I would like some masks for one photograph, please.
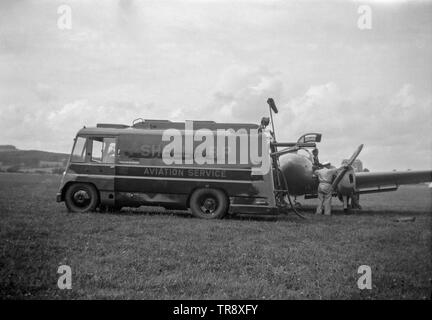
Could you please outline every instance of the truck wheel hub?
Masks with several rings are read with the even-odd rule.
[[[203,212],[208,213],[213,213],[215,211],[216,207],[216,202],[215,200],[211,198],[208,198],[204,200],[202,207]]]

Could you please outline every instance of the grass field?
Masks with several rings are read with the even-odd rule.
[[[155,210],[149,212],[144,209],[105,214],[68,214],[63,204],[54,202],[60,177],[51,175],[0,174],[0,298],[5,299],[63,298],[84,299],[94,298],[149,299],[389,299],[429,299],[431,295],[432,264],[431,259],[431,190],[424,185],[402,187],[398,192],[364,196],[361,200],[364,210],[356,215],[343,215],[339,203],[335,200],[335,214],[330,217],[312,215],[314,201],[305,204],[307,221],[300,220],[293,215],[269,219],[233,217],[216,221],[206,221],[193,218],[184,213]],[[359,290],[357,286],[357,268],[364,264],[372,267],[373,290]],[[64,264],[72,267],[72,290],[58,290],[57,285],[57,267]],[[395,222],[397,217],[416,217],[415,222]]]

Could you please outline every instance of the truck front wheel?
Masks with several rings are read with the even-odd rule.
[[[81,213],[90,212],[95,211],[99,203],[99,195],[96,189],[93,185],[81,183],[75,183],[68,187],[65,194],[65,202],[66,206],[70,212]]]
[[[228,200],[225,194],[221,191],[217,189],[206,188],[202,188],[195,191],[192,195],[190,199],[190,208],[193,215],[199,218],[210,219],[220,219],[224,217],[227,212],[228,206]]]

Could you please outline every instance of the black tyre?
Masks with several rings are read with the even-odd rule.
[[[223,218],[226,214],[228,209],[228,200],[225,194],[221,190],[207,188],[197,189],[199,190],[194,191],[190,199],[190,208],[193,215],[199,218],[208,219],[219,219]]]
[[[99,195],[95,187],[89,184],[79,183],[75,183],[70,186],[66,191],[65,196],[65,200],[66,206],[70,212],[82,213],[95,211],[99,203]]]

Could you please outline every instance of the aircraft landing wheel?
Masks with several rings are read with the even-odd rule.
[[[228,200],[225,194],[221,191],[216,189],[207,188],[203,188],[195,191],[192,195],[190,199],[190,208],[193,215],[199,218],[208,219],[222,219],[226,215],[228,208]]]

